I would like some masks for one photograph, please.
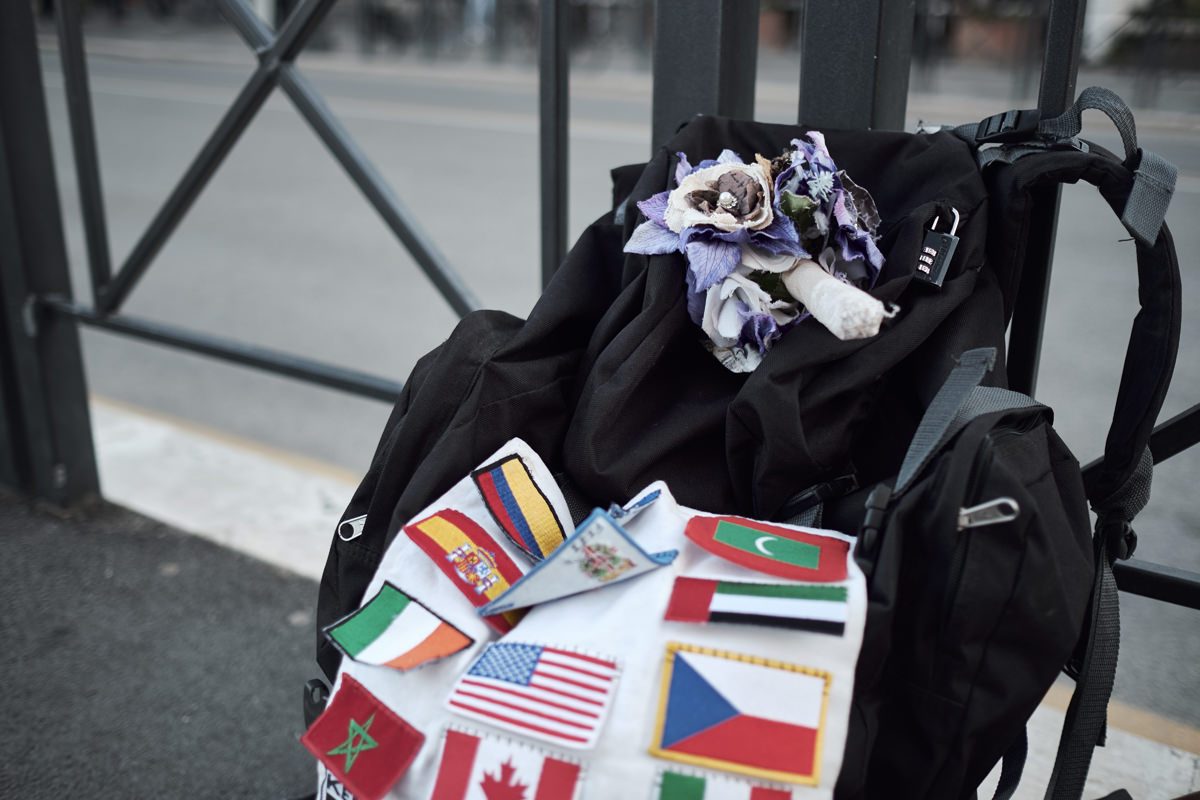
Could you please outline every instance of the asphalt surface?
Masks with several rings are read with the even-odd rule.
[[[0,667],[5,679],[5,722],[0,729],[0,798],[289,798],[311,793],[315,774],[313,760],[297,739],[304,729],[301,697],[305,681],[317,675],[311,651],[316,583],[112,505],[100,503],[63,515],[0,493]]]
[[[126,311],[403,380],[416,359],[446,336],[456,318],[286,101],[278,96],[264,107],[131,298]],[[525,314],[538,294],[537,82],[532,60],[517,53],[498,64],[466,51],[431,63],[410,50],[387,50],[365,60],[343,27],[331,33],[330,49],[301,56],[300,65],[349,131],[485,306]],[[117,25],[96,17],[88,22],[87,42],[112,249],[119,265],[250,73],[254,58],[226,28],[172,22]],[[90,386],[98,394],[257,440],[361,474],[389,409],[384,405],[90,331],[84,337]],[[1038,396],[1057,409],[1059,431],[1085,462],[1099,452],[1135,303],[1135,280],[1127,237],[1092,191],[1071,187],[1065,194]],[[649,83],[640,54],[583,52],[572,76],[570,229],[572,237],[608,206],[608,169],[645,159],[649,151]],[[1170,215],[1184,273],[1184,347],[1163,419],[1192,406],[1200,395],[1200,363],[1189,350],[1200,338],[1200,226],[1200,79],[1169,74],[1152,104],[1135,108],[1142,142],[1182,168]],[[1126,596],[1118,699],[1200,727],[1200,630],[1195,613]],[[1200,508],[1192,501],[1200,472],[1200,452],[1189,452],[1159,467],[1152,503],[1139,520],[1140,556],[1200,572]],[[949,65],[914,78],[909,122],[958,123],[1032,101],[1006,65]],[[41,41],[60,182],[78,296],[89,293],[60,70],[49,27]],[[794,119],[796,56],[766,53],[761,60],[756,114],[765,121]],[[1089,70],[1078,84],[1102,83],[1134,98],[1136,81],[1129,75]],[[1106,121],[1092,112],[1084,134],[1112,143]]]

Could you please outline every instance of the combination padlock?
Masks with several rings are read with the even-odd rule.
[[[926,233],[921,251],[917,259],[915,278],[939,288],[941,288],[959,240],[956,234],[960,219],[959,212],[951,207],[953,218],[949,233],[937,231],[940,215],[933,219],[930,230]]]

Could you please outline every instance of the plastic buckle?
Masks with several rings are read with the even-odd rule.
[[[1130,522],[1122,519],[1108,519],[1098,521],[1097,525],[1099,534],[1105,538],[1108,553],[1112,560],[1126,560],[1131,557],[1136,549],[1138,538]]]
[[[990,116],[980,122],[976,131],[975,140],[977,144],[1016,142],[1031,138],[1036,134],[1041,118],[1040,109],[1024,109],[1022,110],[1010,110],[1003,113]]]

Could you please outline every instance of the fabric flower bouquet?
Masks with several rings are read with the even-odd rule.
[[[821,133],[812,130],[773,160],[756,154],[755,163],[746,163],[730,149],[693,167],[681,152],[676,170],[677,189],[657,194],[637,204],[647,219],[633,233],[624,251],[649,255],[683,252],[687,260],[688,313],[707,335],[709,349],[731,372],[751,372],[786,330],[811,315],[842,341],[877,335],[883,319],[897,313],[859,288],[872,285],[885,261],[874,240],[880,220],[872,197],[835,166]]]

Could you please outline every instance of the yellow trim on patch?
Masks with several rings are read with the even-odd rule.
[[[721,771],[793,784],[816,786],[820,784],[825,728],[833,674],[827,671],[765,658],[677,642],[667,642],[660,686],[660,697],[652,743],[648,752],[655,757]],[[713,758],[683,754],[665,750],[657,746],[663,737],[670,683],[676,652],[680,650],[809,675],[824,679],[821,708],[815,740],[812,776],[759,768]]]

